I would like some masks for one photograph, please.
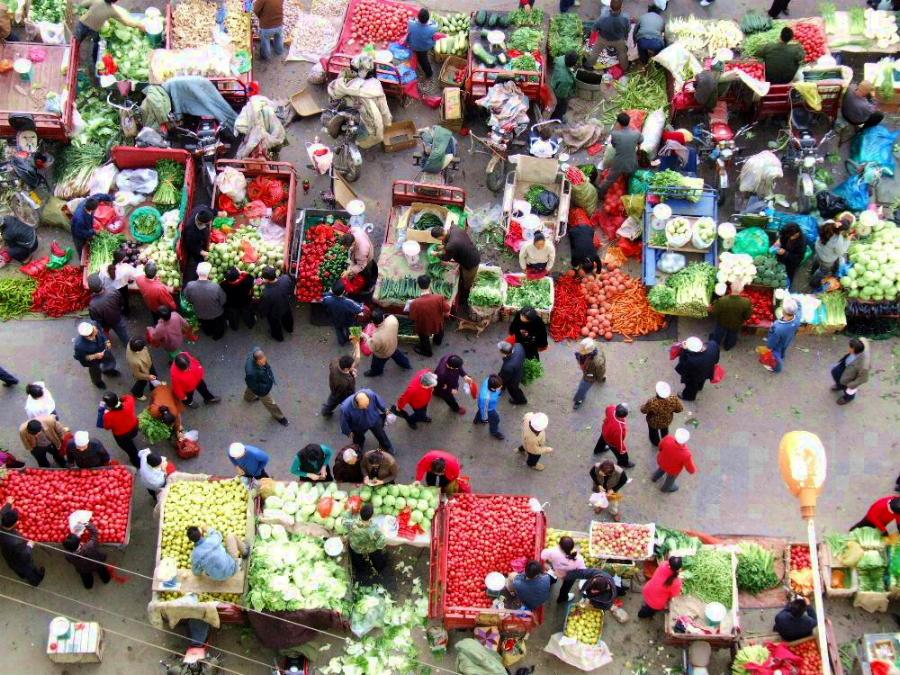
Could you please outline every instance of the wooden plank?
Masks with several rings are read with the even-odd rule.
[[[45,112],[46,93],[53,92],[62,95],[66,85],[66,79],[62,72],[63,62],[68,45],[51,45],[16,42],[0,43],[0,59],[8,59],[14,61],[19,58],[27,58],[29,49],[37,47],[47,52],[44,62],[34,64],[30,83],[21,81],[13,70],[6,74],[6,86],[0,88],[0,110],[7,112]]]

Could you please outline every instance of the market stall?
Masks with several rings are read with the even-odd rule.
[[[894,12],[877,10],[860,6],[851,8],[846,11],[838,11],[834,3],[827,2],[820,4],[829,50],[839,52],[856,52],[878,54],[892,54],[900,51],[900,37]]]
[[[568,231],[568,218],[571,199],[572,185],[557,159],[546,159],[524,155],[510,156],[509,161],[513,168],[506,176],[502,205],[503,212],[502,224],[508,235],[513,222],[518,222],[518,232],[524,235],[524,227],[529,227],[531,236],[537,229],[557,243]],[[521,218],[513,216],[514,212],[524,214]],[[529,215],[536,216],[537,220],[527,220]],[[551,197],[544,196],[545,192],[550,193]]]
[[[299,302],[319,303],[336,279],[346,267],[346,251],[342,257],[336,247],[339,237],[348,232],[350,215],[346,210],[335,210],[312,209],[303,209],[293,225],[293,231],[291,235],[290,254],[286,258],[289,272],[297,279],[296,294]]]
[[[775,668],[797,668],[802,673],[823,673],[822,660],[817,637],[815,636],[795,641],[786,642],[774,633],[744,635],[738,640],[732,671],[733,675],[745,675],[755,671],[747,667],[751,664],[767,664]],[[830,672],[834,675],[845,675],[831,621],[825,620]]]
[[[132,18],[141,22],[148,30],[128,26],[115,19],[108,19],[100,31],[97,61],[94,65],[98,77],[108,77],[115,81],[130,81],[134,83],[146,83],[151,81],[150,72],[151,55],[155,48],[163,45],[164,19],[156,8],[149,7],[142,13],[131,13]]]
[[[546,46],[547,39],[543,10],[503,12],[480,10],[473,14],[469,38],[469,46],[465,90],[473,100],[485,96],[492,85],[498,81],[512,79],[531,101],[540,101],[542,85],[547,81]]]

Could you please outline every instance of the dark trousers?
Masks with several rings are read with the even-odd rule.
[[[278,342],[284,341],[284,332],[292,334],[294,330],[294,319],[292,311],[288,310],[286,313],[280,316],[275,315],[271,315],[267,317],[271,337]]]
[[[107,566],[105,565],[98,565],[94,571],[104,584],[110,583],[111,575]],[[84,587],[86,589],[92,589],[94,584],[94,572],[87,572],[85,573],[79,573]]]
[[[650,607],[644,602],[638,612],[638,618],[650,618],[654,616],[658,611]]]
[[[652,445],[654,446],[658,446],[662,438],[668,435],[669,431],[668,427],[657,429],[648,426],[649,438]]]
[[[4,385],[11,386],[18,384],[19,380],[13,375],[2,367],[0,367],[0,380]]]
[[[132,431],[122,435],[113,435],[117,444],[128,456],[130,461],[135,468],[140,468],[140,461],[138,455],[138,450],[134,441],[140,428],[136,426]]]
[[[419,348],[421,354],[430,357],[432,356],[432,338],[434,345],[441,345],[444,337],[444,331],[442,330],[439,332],[434,334],[433,337],[428,334],[418,334]]]
[[[500,418],[499,413],[495,410],[489,410],[487,413],[487,420],[482,419],[480,412],[476,407],[475,417],[473,421],[476,424],[482,424],[486,422],[489,424],[489,430],[492,435],[496,437],[502,435],[500,428]]]
[[[836,386],[841,387],[843,394],[843,398],[848,401],[854,400],[857,394],[848,394],[846,387],[843,386],[840,381],[843,374],[846,368],[845,361],[845,357],[831,369],[831,374]]]
[[[874,524],[866,518],[864,517],[850,528],[851,531],[855,529],[868,527],[869,528],[875,528]]]
[[[117,374],[115,356],[111,350],[106,350],[103,359],[89,362],[88,369],[92,383],[98,388],[105,389],[106,387],[102,376],[104,373],[111,374]]]
[[[383,571],[387,565],[387,553],[383,550],[379,550],[366,554],[361,554],[349,549],[350,557],[357,583],[364,585],[368,585],[373,581],[373,577]]]
[[[654,38],[642,38],[637,41],[637,45],[640,61],[644,64],[648,63],[650,57],[655,55],[664,49],[665,45],[662,39]]]
[[[560,0],[559,5],[559,12],[562,13],[569,11],[574,5],[575,0]],[[557,117],[554,114],[553,117]]]
[[[625,467],[627,468],[630,463],[629,457],[627,452],[623,453],[620,453],[607,443],[601,433],[601,435],[594,447],[593,453],[596,455],[611,450],[616,459],[617,463],[620,467]]]
[[[447,389],[448,390],[435,391],[435,396],[439,398],[445,402],[453,412],[458,412],[460,408],[459,404],[451,390]]]
[[[790,0],[773,0],[772,4],[768,12],[769,16],[773,19],[778,18],[783,12],[787,11]]]
[[[232,330],[238,330],[240,321],[242,318],[247,328],[253,328],[256,322],[256,318],[252,309],[249,305],[244,307],[225,307],[225,316],[227,323]]]
[[[428,51],[416,51],[415,53],[418,63],[427,79],[431,79],[433,76],[433,70],[429,58]]]
[[[557,602],[562,603],[568,601],[568,596],[577,579],[568,575],[562,582],[559,591]]]
[[[863,130],[871,127],[876,126],[882,122],[884,118],[884,113],[880,111],[874,111],[862,126]]]
[[[200,393],[205,402],[214,398],[214,395],[209,390],[205,380],[201,380],[195,391]],[[189,405],[193,402],[194,390],[187,395],[184,402]]]
[[[334,410],[348,397],[341,393],[331,392],[321,409],[321,414],[327,416],[333,415]],[[346,395],[352,395],[352,391],[351,394]]]
[[[536,466],[539,463],[541,455],[537,454],[527,453],[527,461],[526,459],[527,466],[532,467]]]
[[[37,566],[30,557],[26,564],[12,568],[16,575],[23,579],[33,587],[37,587],[43,579],[45,574],[45,568]]]
[[[551,119],[558,119],[562,120],[567,112],[569,104],[569,97],[557,97],[557,102],[553,112],[551,115]],[[564,12],[565,10],[560,10]]]
[[[126,285],[118,289],[119,295],[122,301],[122,312],[124,316],[129,316],[131,307],[130,304],[130,291],[128,285]]]
[[[225,332],[226,322],[224,312],[223,314],[213,319],[198,319],[202,332],[210,337],[214,340],[218,340],[222,338]]]
[[[343,346],[349,343],[349,327],[334,325],[333,326],[337,339],[339,345]]]
[[[698,380],[700,381],[690,380],[684,384],[684,388],[680,396],[681,399],[687,401],[692,401],[696,400],[697,393],[703,389],[706,380]]]
[[[738,331],[728,329],[718,324],[710,335],[709,339],[714,341],[721,345],[724,350],[727,351],[731,350],[737,343],[738,339]]]
[[[520,383],[511,383],[504,380],[503,384],[510,397],[511,402],[515,405],[522,405],[527,404],[528,400],[521,388]]]
[[[33,244],[27,246],[11,245],[7,245],[7,249],[11,258],[23,264],[38,247],[39,243],[36,236]]]
[[[405,370],[410,370],[412,366],[407,356],[398,347],[389,358],[383,358],[373,355],[368,375],[371,376],[377,376],[382,375],[384,371],[384,367],[388,360],[392,360],[400,367]]]
[[[74,36],[78,44],[79,49],[82,42],[89,39],[92,41],[92,53],[91,66],[88,72],[94,73],[95,65],[99,55],[99,44],[100,36],[98,32],[88,27],[80,21],[78,21],[76,27]]]
[[[147,380],[140,379],[142,380],[136,380],[134,384],[131,389],[131,394],[138,398],[144,396],[146,390],[150,382]],[[157,376],[154,366],[151,366],[150,371],[151,375]]]
[[[50,464],[47,457],[48,455],[52,456],[56,464],[62,468],[66,468],[68,464],[65,458],[60,454],[59,450],[51,446],[43,447],[37,446],[31,450],[32,457],[33,456],[41,468],[49,468]]]
[[[428,422],[430,419],[427,414],[427,406],[422,408],[413,408],[411,414],[402,409],[396,409],[395,414],[399,417],[405,419],[412,429],[416,429],[419,422]]]
[[[391,452],[393,447],[385,431],[383,423],[379,423],[378,425],[367,430],[373,435],[378,442],[380,448]],[[352,441],[362,449],[365,444],[365,438],[366,431],[352,431]]]
[[[130,340],[126,322],[124,317],[120,317],[116,324],[112,326],[104,328],[104,331],[108,336],[110,331],[115,333],[123,345],[127,345]]]

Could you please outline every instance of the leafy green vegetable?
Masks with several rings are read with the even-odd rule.
[[[665,285],[658,285],[651,288],[648,293],[648,300],[651,306],[658,311],[667,311],[675,309],[677,305],[676,300],[675,291],[671,288]]]
[[[29,16],[32,21],[42,21],[57,24],[65,22],[67,11],[67,3],[63,0],[32,0],[29,12]]]
[[[410,224],[412,229],[422,231],[429,231],[435,227],[444,227],[444,222],[442,218],[436,214],[425,211],[417,214],[413,218]]]
[[[512,26],[542,27],[545,15],[543,10],[539,9],[523,10],[525,9],[517,9],[510,12],[507,16]]]
[[[557,209],[550,210],[546,207],[541,198],[544,193],[549,192],[555,196],[555,193],[547,187],[538,183],[529,187],[524,196],[526,200],[530,204],[532,213],[539,215],[549,215]]]
[[[552,305],[551,295],[552,291],[552,281],[547,277],[534,280],[524,280],[521,286],[510,285],[507,289],[507,297],[506,302],[507,306],[515,308],[532,307],[538,309],[550,309]]]
[[[118,68],[117,76],[121,79],[128,79],[146,83],[149,79],[149,64],[152,47],[149,39],[143,30],[126,26],[115,19],[109,19],[100,31],[101,35],[106,41],[106,52],[112,55]]]
[[[749,645],[740,649],[735,656],[732,666],[732,675],[746,675],[751,672],[745,666],[749,664],[763,665],[770,659],[770,654],[767,648],[762,645]]]
[[[775,255],[765,255],[752,258],[756,271],[756,275],[753,280],[753,284],[776,288],[783,288],[787,287],[787,276],[785,266],[776,259]]]
[[[511,70],[516,71],[525,71],[532,72],[540,70],[540,66],[532,54],[527,53],[511,60],[510,63]]]
[[[716,269],[711,265],[705,262],[691,264],[668,277],[665,285],[675,291],[675,309],[678,314],[698,318],[702,318],[708,315],[708,307],[712,297],[716,279]]]
[[[699,550],[701,543],[697,537],[691,536],[681,531],[667,528],[660,526],[656,526],[657,546],[657,557],[661,560],[665,560],[671,555],[675,554],[685,556],[694,554]]]
[[[778,585],[779,580],[775,572],[773,553],[755,543],[743,543],[738,554],[737,581],[739,589],[755,594],[774,587]]]
[[[552,58],[571,52],[582,53],[584,46],[584,25],[580,16],[572,11],[554,16],[551,20],[548,41]]]
[[[697,554],[686,559],[683,575],[684,581],[684,593],[709,603],[718,602],[730,609],[733,603],[733,574],[731,553],[710,548],[702,548]]]
[[[89,273],[97,273],[102,269],[112,263],[114,253],[125,240],[125,236],[118,234],[113,234],[101,229],[90,241],[90,256]]]
[[[772,24],[772,20],[766,13],[756,10],[750,10],[745,14],[740,23],[741,31],[747,36],[756,33],[765,31],[771,28]]]
[[[526,27],[522,27],[515,30],[510,36],[507,42],[508,48],[526,52],[532,52],[540,48],[543,37],[543,32],[534,28]]]
[[[615,84],[617,95],[603,109],[601,120],[603,124],[611,125],[618,114],[624,110],[634,109],[649,111],[660,109],[667,111],[669,104],[669,98],[666,87],[666,77],[664,68],[651,62],[650,66],[646,69],[629,74],[626,83],[619,79]]]
[[[541,361],[534,359],[525,359],[523,366],[522,384],[527,385],[541,378],[545,372]]]
[[[157,206],[164,209],[174,207],[180,202],[181,196],[180,192],[184,183],[185,173],[185,168],[183,164],[173,160],[164,159],[157,162],[155,167],[158,175],[159,184],[152,200]]]
[[[477,273],[475,282],[470,292],[469,301],[471,305],[478,307],[499,307],[502,303],[502,296],[500,278],[500,274],[492,270],[482,270]]]
[[[152,416],[148,408],[138,414],[138,425],[141,432],[147,439],[150,444],[154,444],[167,439],[171,437],[173,431],[171,427],[160,420]]]
[[[856,541],[865,549],[883,549],[885,545],[882,534],[878,529],[870,527],[854,528],[850,536]]]
[[[757,56],[762,47],[768,44],[777,43],[780,39],[780,34],[782,29],[787,23],[783,21],[773,21],[772,25],[769,29],[753,33],[745,38],[741,48],[743,55],[747,57],[753,57]]]

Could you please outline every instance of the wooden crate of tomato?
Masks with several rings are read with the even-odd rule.
[[[813,593],[813,573],[809,546],[805,542],[790,543],[785,550],[785,567],[788,571],[788,579],[791,590],[795,593],[802,595],[807,598],[811,598]]]
[[[744,288],[740,295],[749,299],[752,304],[752,316],[745,322],[745,326],[752,328],[770,328],[775,319],[774,312],[774,289],[769,287],[752,285]]]

